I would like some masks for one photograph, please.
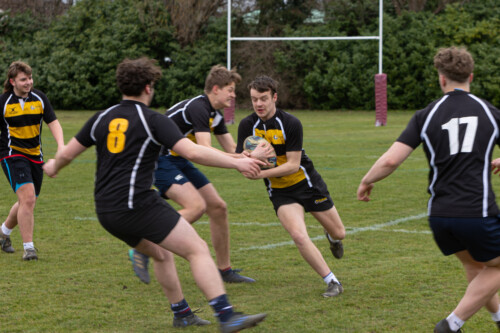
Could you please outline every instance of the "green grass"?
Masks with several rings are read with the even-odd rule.
[[[466,287],[466,280],[457,259],[442,256],[432,238],[425,217],[417,217],[425,213],[428,196],[426,192],[428,167],[421,147],[388,179],[375,185],[370,203],[356,201],[356,189],[364,173],[398,136],[411,116],[410,112],[389,112],[387,127],[374,127],[374,112],[322,112],[302,111],[293,113],[301,119],[304,127],[304,147],[327,183],[348,233],[344,243],[346,256],[341,260],[334,260],[319,224],[309,215],[305,215],[309,232],[335,274],[343,283],[346,292],[340,297],[328,300],[321,297],[326,285],[303,260],[276,218],[262,181],[249,181],[234,170],[201,167],[228,204],[231,224],[232,260],[234,267],[245,268],[243,273],[259,280],[254,285],[226,285],[230,299],[238,310],[250,313],[267,312],[269,317],[254,332],[430,332],[436,323],[454,309]],[[17,228],[11,236],[17,252],[11,255],[0,253],[1,276],[0,281],[0,332],[174,332],[169,305],[155,279],[150,285],[143,285],[133,274],[127,256],[127,246],[105,232],[96,220],[93,203],[94,152],[91,148],[60,173],[56,179],[45,178],[35,212],[35,244],[39,251],[39,262],[22,262],[22,242]],[[212,319],[212,311],[193,281],[185,261],[178,257],[177,264],[186,298],[192,307],[202,309],[201,318]],[[90,116],[91,112],[62,112],[58,113],[67,142]],[[489,314],[483,309],[466,323],[469,332],[490,332],[495,330]],[[5,217],[16,198],[4,177],[0,201],[1,212]],[[44,150],[47,157],[53,156],[56,146],[45,126]],[[195,226],[204,239],[211,240],[205,215]],[[217,325],[188,329],[193,332],[217,332]],[[236,113],[236,121],[247,115],[249,111]],[[397,220],[402,223],[386,226],[382,224]],[[229,128],[235,136],[238,126],[234,125]],[[274,243],[283,245],[270,248]]]

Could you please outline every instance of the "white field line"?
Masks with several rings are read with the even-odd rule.
[[[352,235],[360,232],[373,231],[377,231],[388,227],[423,218],[428,215],[425,213],[410,216],[390,221],[365,227],[354,228],[346,230],[346,235]],[[236,251],[263,250],[276,248],[278,247],[294,245],[294,242],[290,240],[282,242],[263,245],[246,247],[237,249]],[[240,226],[258,226],[267,227],[282,226],[279,222],[266,223],[254,222],[230,222],[231,225]],[[386,230],[386,231],[405,233],[428,234],[432,233],[429,231],[421,231],[401,229]],[[97,217],[80,217],[76,216],[74,220],[89,220],[96,221]],[[325,238],[324,234],[311,238],[312,241],[320,240]],[[199,221],[194,224],[208,224],[208,221]],[[322,225],[316,226],[308,226],[308,228],[322,228]]]

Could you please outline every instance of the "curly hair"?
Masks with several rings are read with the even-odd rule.
[[[4,93],[13,91],[13,87],[11,83],[10,84],[10,79],[15,79],[20,72],[24,73],[27,75],[32,75],[32,68],[27,64],[21,61],[15,61],[10,64],[10,65],[7,72],[7,78],[4,83]]]
[[[434,59],[434,66],[438,71],[441,74],[451,80],[462,83],[468,80],[474,68],[474,61],[470,53],[463,47],[458,48],[453,46],[448,48],[441,48],[435,56]]]
[[[239,84],[241,81],[241,77],[234,68],[229,70],[225,67],[221,65],[216,65],[211,68],[209,73],[206,78],[205,83],[204,89],[205,93],[209,93],[215,85],[222,88],[232,83]]]
[[[271,92],[272,97],[276,92],[277,94],[278,86],[279,86],[278,82],[267,76],[258,76],[258,77],[253,80],[253,81],[249,83],[248,88],[249,90],[253,89],[261,93],[268,91],[272,91]]]
[[[152,85],[160,79],[162,74],[160,67],[156,65],[156,60],[145,57],[142,57],[137,59],[125,59],[118,65],[116,73],[116,79],[118,88],[122,94],[129,96],[140,96],[147,84]]]

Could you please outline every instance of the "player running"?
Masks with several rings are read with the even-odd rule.
[[[304,218],[304,210],[311,213],[323,226],[334,257],[340,259],[343,255],[343,245],[341,241],[345,236],[345,228],[330,196],[326,185],[302,147],[303,134],[301,122],[294,116],[276,107],[278,83],[268,76],[260,76],[248,85],[253,107],[255,112],[241,121],[238,130],[238,137],[237,152],[242,152],[244,139],[252,135],[264,137],[274,148],[277,158],[277,167],[263,170],[257,175],[245,175],[250,179],[264,179],[270,198],[280,222],[293,239],[300,253],[310,266],[322,277],[327,286],[327,290],[323,293],[323,297],[331,297],[340,295],[343,291],[343,287],[337,278],[332,272],[318,249],[308,236]]]
[[[428,192],[431,196],[428,203],[429,223],[438,246],[444,255],[455,254],[462,264],[469,282],[465,295],[452,313],[436,325],[434,331],[438,333],[459,332],[463,324],[484,305],[500,330],[500,316],[499,301],[497,293],[500,287],[500,222],[499,211],[491,184],[491,167],[500,170],[500,159],[491,162],[492,152],[495,144],[500,145],[500,111],[489,103],[470,93],[470,83],[472,83],[474,62],[471,55],[463,48],[452,47],[439,50],[434,59],[434,65],[438,72],[439,82],[444,96],[433,102],[424,109],[416,112],[401,135],[385,154],[381,156],[363,178],[357,190],[358,200],[369,201],[374,184],[390,175],[422,142],[430,167]]]
[[[220,324],[220,332],[234,332],[254,326],[265,318],[266,314],[248,315],[234,312],[225,292],[224,285],[207,245],[199,236],[189,223],[152,189],[153,172],[161,146],[172,148],[182,156],[204,165],[232,168],[255,175],[260,172],[259,162],[254,159],[229,157],[221,152],[198,145],[185,138],[174,123],[168,118],[148,108],[154,94],[154,85],[161,75],[161,69],[149,58],[141,58],[134,60],[125,59],[118,67],[116,76],[118,87],[124,96],[121,103],[96,114],[90,118],[77,135],[53,158],[44,165],[44,171],[51,177],[55,177],[61,169],[92,145],[96,145],[97,163],[94,194],[96,210],[99,221],[106,230],[129,245],[154,258],[156,276],[170,302],[174,315],[174,326],[205,325],[210,322],[199,318],[191,312],[183,296],[172,252],[188,260],[194,279],[212,307]]]
[[[163,198],[170,198],[181,206],[179,213],[191,224],[197,221],[205,212],[209,218],[212,243],[215,253],[217,265],[224,281],[229,283],[256,282],[251,278],[240,275],[237,270],[232,270],[230,256],[230,236],[227,206],[213,185],[202,172],[186,159],[173,150],[165,148],[161,151],[155,175],[155,184]],[[235,97],[235,87],[241,80],[240,76],[235,70],[231,70],[219,65],[212,67],[206,79],[204,90],[204,94],[180,102],[167,110],[166,114],[180,129],[187,138],[200,145],[212,148],[211,132],[225,151],[234,156],[236,145],[226,126],[220,109],[230,106]],[[149,283],[148,257],[136,250],[130,250],[129,255],[135,273],[144,283]],[[256,151],[254,155],[262,154],[262,151]]]

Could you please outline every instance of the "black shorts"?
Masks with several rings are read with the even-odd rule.
[[[326,211],[334,206],[334,202],[330,196],[325,184],[323,183],[321,187],[310,187],[306,180],[305,180],[286,188],[280,189],[272,189],[272,195],[270,199],[273,204],[276,214],[280,206],[288,204],[297,203],[303,206],[306,212]]]
[[[197,190],[210,183],[206,176],[189,161],[181,156],[161,155],[158,160],[158,165],[155,174],[155,180],[154,184],[158,189],[162,197],[167,198],[165,194],[170,187],[174,184],[178,184],[181,185],[188,182],[192,183]]]
[[[132,247],[135,247],[143,238],[157,244],[163,241],[179,221],[180,216],[178,212],[156,193],[151,196],[152,200],[147,205],[124,211],[101,213],[97,214],[100,223],[111,234],[120,239]]]
[[[16,192],[22,185],[30,183],[34,185],[36,197],[40,194],[43,178],[43,170],[42,168],[43,162],[37,163],[32,161],[27,158],[20,156],[10,157],[2,159],[1,163],[4,172],[14,192]]]
[[[482,262],[486,262],[500,256],[500,216],[482,218],[464,218],[442,217],[429,217],[429,223],[433,233],[436,243],[444,255],[450,255],[460,251],[467,250],[476,261]]]

